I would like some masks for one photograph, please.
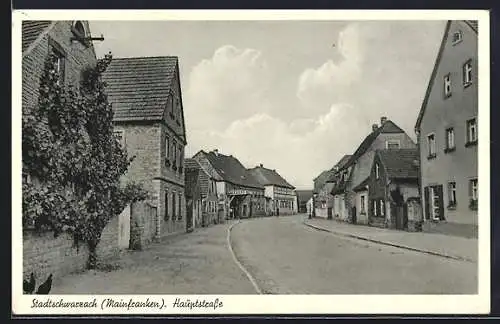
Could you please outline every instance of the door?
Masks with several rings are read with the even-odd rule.
[[[356,208],[356,206],[353,206],[352,209],[352,223],[355,224],[357,223],[357,216],[356,211],[357,213]]]
[[[330,207],[328,207],[327,211],[327,215],[328,219],[331,219],[333,215],[332,216],[333,212],[332,214],[332,208]]]
[[[186,210],[186,230],[187,232],[191,232],[193,229],[193,220],[194,222],[193,212],[194,208],[192,199],[188,199],[187,201]]]

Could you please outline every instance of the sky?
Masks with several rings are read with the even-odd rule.
[[[98,58],[111,51],[114,57],[127,57],[172,55],[179,57],[181,86],[187,139],[186,158],[201,150],[209,151],[217,148],[220,153],[236,156],[249,169],[261,163],[267,168],[274,169],[298,189],[310,189],[314,178],[324,170],[332,168],[345,154],[352,154],[361,142],[371,131],[371,124],[380,123],[380,117],[384,116],[393,121],[415,140],[414,127],[444,31],[445,21],[280,21],[90,21],[91,35],[104,35],[104,41],[94,43]]]

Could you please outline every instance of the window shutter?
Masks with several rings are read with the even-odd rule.
[[[473,192],[472,194],[473,188],[473,184],[472,186],[473,181],[471,180],[469,180],[469,197],[472,198],[473,196]]]
[[[440,186],[436,186],[439,199],[439,218],[440,220],[444,220],[445,219],[444,215],[443,190],[443,185],[438,185]]]
[[[424,190],[424,195],[425,213],[425,219],[430,219],[430,203],[429,199],[430,196],[429,191],[429,187],[425,187]]]

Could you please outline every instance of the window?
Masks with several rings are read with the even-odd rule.
[[[477,143],[477,123],[475,118],[474,118],[467,121],[467,141],[466,146],[468,146]]]
[[[166,137],[165,140],[165,156],[167,160],[169,159],[170,155],[170,139],[167,135]]]
[[[447,98],[451,96],[451,78],[450,74],[447,74],[444,78],[444,97]]]
[[[57,84],[61,86],[64,84],[65,76],[65,58],[66,56],[64,51],[62,47],[56,42],[51,38],[49,40],[49,45],[51,53],[55,56],[54,69],[58,76]]]
[[[477,210],[478,206],[478,179],[476,178],[474,179],[469,180],[469,197],[470,195],[469,208],[472,210]]]
[[[477,200],[478,198],[478,181],[477,179],[474,179],[470,180],[470,198],[473,200]]]
[[[178,148],[178,166],[181,167],[182,163],[182,147],[179,143]]]
[[[165,194],[165,210],[164,219],[167,220],[169,219],[168,206],[168,191],[166,191]]]
[[[176,210],[176,198],[175,200],[176,193],[174,192],[172,192],[172,220],[176,219],[175,218]]]
[[[181,208],[182,204],[182,195],[180,194],[178,194],[178,220],[181,220],[182,218]]]
[[[430,200],[431,214],[433,219],[435,220],[439,220],[440,218],[440,199],[438,191],[436,187],[431,187],[430,190]]]
[[[446,150],[444,151],[448,152],[454,150],[455,146],[454,130],[453,128],[449,128],[447,129],[446,130]]]
[[[375,165],[375,173],[376,179],[379,179],[379,166],[377,162]]]
[[[428,148],[428,158],[434,158],[436,155],[436,149],[435,136],[434,134],[430,134],[427,136]]]
[[[86,35],[85,29],[84,25],[82,21],[75,21],[73,25],[73,32],[80,38],[84,38]]]
[[[172,159],[174,171],[177,167],[176,168],[177,157],[177,151],[176,147],[177,147],[175,140],[174,140],[172,144],[172,152],[173,156]]]
[[[472,60],[468,60],[463,66],[463,83],[464,87],[465,87],[469,86],[472,82]]]
[[[452,44],[455,45],[461,42],[462,40],[462,32],[460,31],[456,31],[453,33],[452,40]]]
[[[449,207],[457,206],[456,205],[457,202],[456,197],[456,182],[449,182],[448,185],[448,191]]]
[[[384,216],[385,214],[385,205],[384,200],[380,200],[380,206],[379,204],[380,210],[380,216]]]
[[[365,213],[365,196],[363,195],[361,195],[360,200],[360,211],[361,213]]]
[[[389,149],[399,149],[400,147],[400,142],[397,140],[388,140],[390,141],[386,141],[386,148]]]

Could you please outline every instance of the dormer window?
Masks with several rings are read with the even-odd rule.
[[[462,40],[462,32],[460,31],[456,31],[453,33],[452,40],[452,44],[455,45],[461,42]]]
[[[84,23],[81,21],[74,21],[71,30],[75,37],[74,39],[80,42],[86,46],[90,45],[89,44],[87,40],[86,41],[87,33]]]

